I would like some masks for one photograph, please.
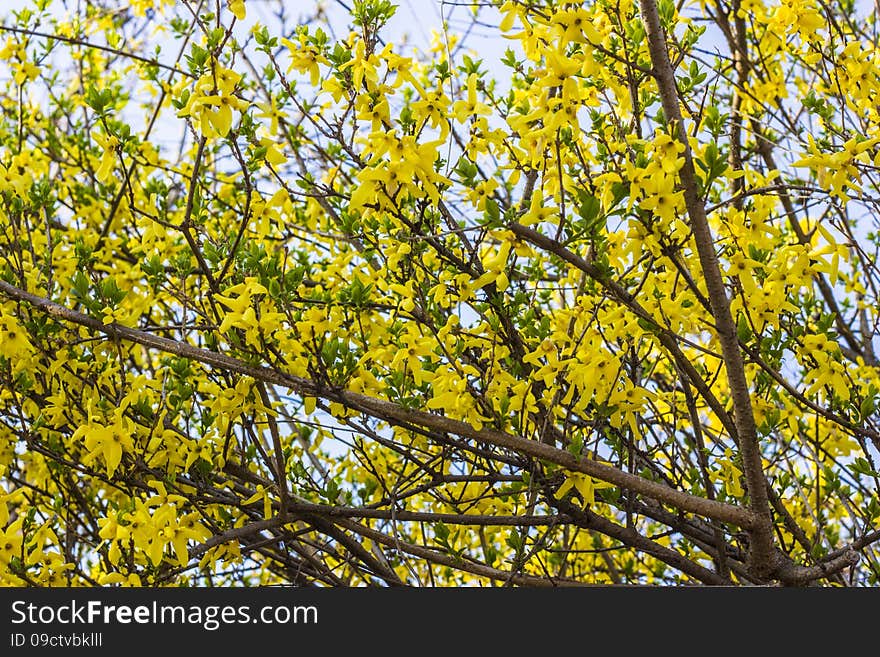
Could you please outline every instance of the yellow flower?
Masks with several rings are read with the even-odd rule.
[[[457,100],[453,105],[452,113],[458,122],[463,123],[469,119],[481,115],[487,115],[491,114],[491,110],[487,105],[477,100],[477,74],[472,74],[468,77],[467,88],[467,100]]]
[[[553,205],[545,205],[542,196],[538,193],[534,193],[531,198],[529,209],[525,214],[520,217],[520,222],[525,225],[532,225],[551,220],[559,215],[559,208]]]
[[[547,68],[544,76],[541,80],[542,86],[553,87],[562,85],[566,82],[574,82],[573,78],[580,70],[582,65],[577,59],[566,57],[563,52],[555,51],[549,51],[546,56]]]
[[[731,448],[725,450],[725,458],[719,460],[720,469],[708,473],[711,479],[724,484],[727,493],[734,497],[741,497],[745,494],[740,479],[743,472],[733,463],[733,454]]]
[[[592,23],[592,18],[587,10],[581,7],[567,9],[554,13],[550,23],[557,28],[560,38],[560,45],[563,46],[569,42],[590,42],[597,43],[601,41],[601,35]]]
[[[228,7],[231,13],[233,13],[238,20],[244,20],[246,16],[245,0],[229,0]]]
[[[287,157],[282,152],[279,148],[279,144],[267,137],[265,137],[260,139],[260,145],[266,148],[265,160],[274,167],[276,167],[287,161]]]
[[[294,70],[301,73],[308,73],[310,78],[310,82],[312,86],[318,86],[320,79],[320,64],[328,65],[329,61],[324,56],[319,54],[314,47],[304,42],[296,43],[288,39],[281,39],[281,41],[288,49],[291,60],[288,69],[289,72]]]
[[[119,144],[119,140],[115,137],[111,135],[107,135],[95,134],[94,138],[100,147],[102,154],[99,166],[95,173],[96,178],[101,184],[105,183],[112,177],[113,167],[117,158],[116,149]]]
[[[440,128],[441,133],[440,138],[444,140],[449,130],[448,114],[449,98],[439,90],[428,94],[420,100],[413,103],[412,108],[415,116],[420,117],[424,121],[429,123],[432,128]]]
[[[78,437],[83,437],[86,448],[89,452],[87,459],[91,461],[100,456],[104,460],[108,477],[112,477],[120,463],[124,452],[131,451],[134,447],[130,429],[120,412],[111,425],[105,425],[93,421],[91,417],[88,423],[77,428],[72,437],[75,441]]]
[[[28,357],[33,354],[34,349],[28,337],[27,333],[18,323],[15,317],[10,315],[4,314],[0,310],[0,354],[10,360],[15,360]]]
[[[225,137],[231,129],[234,111],[244,112],[251,104],[235,96],[236,88],[242,77],[239,73],[216,65],[211,72],[204,74],[195,85],[195,90],[190,96],[185,106],[176,114],[180,117],[192,116],[194,120],[198,120],[202,134],[208,137]]]
[[[277,135],[279,126],[279,120],[284,115],[279,111],[274,95],[267,101],[255,103],[262,112],[255,113],[255,117],[267,119],[270,121],[269,132],[272,135]]]
[[[8,526],[4,531],[0,532],[0,565],[7,566],[13,557],[21,557],[22,543],[23,542],[22,531],[23,517],[20,517]]]
[[[391,368],[398,368],[403,364],[408,372],[411,373],[416,384],[421,385],[422,381],[431,374],[422,369],[422,359],[433,360],[433,351],[434,343],[432,339],[422,337],[416,333],[408,333],[404,340],[405,345],[398,349],[391,363]]]
[[[204,109],[201,113],[201,119],[200,130],[207,136],[216,136],[225,137],[231,129],[233,118],[233,109],[242,110],[248,108],[248,103],[230,95],[211,95],[200,98],[200,105],[217,107],[213,110]]]
[[[685,149],[684,145],[679,141],[664,132],[658,131],[657,135],[652,145],[653,151],[652,165],[668,175],[678,172],[683,163],[683,158],[678,157]]]
[[[592,505],[595,501],[595,488],[610,488],[610,484],[598,481],[588,475],[581,473],[572,472],[567,474],[564,482],[557,490],[555,494],[556,499],[561,499],[572,490],[574,495],[580,499],[582,508]]]

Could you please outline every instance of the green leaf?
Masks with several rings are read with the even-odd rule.
[[[740,313],[737,319],[737,337],[742,342],[748,342],[754,335],[747,319],[744,314]]]

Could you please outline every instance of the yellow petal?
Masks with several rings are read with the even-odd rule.
[[[232,109],[227,105],[221,105],[219,109],[216,112],[212,112],[209,120],[215,129],[220,137],[225,137],[228,133],[231,127],[232,121]]]
[[[232,0],[229,3],[229,9],[235,16],[239,20],[244,20],[246,16],[246,11],[245,4],[244,0]]]
[[[102,450],[105,460],[107,468],[108,476],[112,477],[121,460],[122,454],[122,448],[119,443],[110,441],[104,444]]]
[[[158,565],[162,559],[164,551],[164,544],[157,535],[151,542],[147,550],[147,555],[154,566]]]
[[[178,533],[172,541],[172,545],[179,562],[179,565],[187,565],[189,558],[187,547],[187,538],[180,533]]]
[[[569,477],[563,483],[555,493],[555,499],[562,499],[565,495],[574,485],[573,478]]]
[[[112,172],[115,156],[113,150],[105,150],[98,169],[95,174],[98,181],[103,184],[110,178]]]

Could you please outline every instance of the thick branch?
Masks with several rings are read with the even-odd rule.
[[[705,499],[626,472],[609,465],[586,458],[578,459],[569,452],[538,442],[491,429],[477,429],[469,424],[443,416],[403,407],[393,402],[337,389],[330,389],[311,380],[293,376],[267,367],[255,366],[222,354],[113,323],[108,324],[18,288],[0,280],[0,292],[9,298],[26,302],[54,317],[83,326],[107,335],[116,340],[124,340],[193,360],[222,370],[234,372],[268,383],[289,388],[301,395],[325,398],[385,420],[425,427],[509,449],[533,458],[543,459],[574,472],[578,472],[652,498],[682,510],[733,524],[746,529],[752,528],[756,520],[754,514],[743,508]]]
[[[676,129],[677,137],[684,147],[680,180],[686,207],[714,318],[716,332],[721,346],[734,412],[734,416],[751,508],[758,521],[750,531],[750,566],[759,577],[770,577],[775,567],[774,562],[775,547],[772,530],[772,522],[751,399],[736,330],[711,231],[699,192],[692,154],[681,112],[675,79],[656,3],[652,0],[640,0],[641,12],[647,35],[650,53],[665,115]]]
[[[775,576],[786,585],[793,586],[799,586],[806,585],[817,580],[829,577],[848,567],[856,565],[860,559],[859,555],[855,550],[847,549],[832,560],[808,567],[798,566],[779,553]]]
[[[498,581],[507,582],[520,586],[543,587],[561,586],[570,587],[581,587],[586,585],[579,581],[561,578],[546,578],[515,574],[461,558],[457,558],[435,550],[401,540],[397,537],[389,536],[381,532],[350,520],[343,520],[339,524],[349,530],[382,545],[412,555],[430,562],[479,575]]]
[[[705,584],[718,585],[730,585],[730,580],[692,561],[678,552],[662,545],[641,534],[633,529],[619,525],[603,517],[588,509],[581,510],[564,500],[560,500],[557,504],[559,509],[565,512],[572,517],[577,525],[597,531],[637,550],[650,554],[661,561]]]

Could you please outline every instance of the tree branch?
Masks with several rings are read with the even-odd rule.
[[[758,577],[770,577],[775,567],[774,561],[775,547],[770,509],[749,388],[737,337],[736,326],[731,314],[730,305],[715,249],[714,241],[699,192],[691,149],[680,108],[677,86],[655,0],[640,0],[641,13],[646,31],[650,53],[665,115],[676,131],[677,138],[684,147],[682,168],[679,173],[686,207],[715,322],[715,331],[721,346],[734,412],[734,416],[751,509],[755,515],[756,523],[750,530],[750,567]]]
[[[578,459],[569,452],[538,442],[491,429],[477,429],[469,424],[443,416],[403,407],[396,403],[360,394],[326,387],[308,379],[293,376],[267,367],[255,366],[222,354],[113,323],[108,324],[25,291],[0,280],[0,291],[8,298],[26,302],[54,317],[92,329],[118,340],[126,340],[140,345],[194,360],[223,370],[235,372],[264,382],[289,388],[304,396],[324,398],[388,421],[407,423],[457,435],[512,450],[533,458],[544,459],[571,471],[586,474],[595,478],[650,497],[684,511],[731,523],[743,528],[752,528],[757,519],[749,510],[696,496],[618,469],[612,466],[587,458]]]

